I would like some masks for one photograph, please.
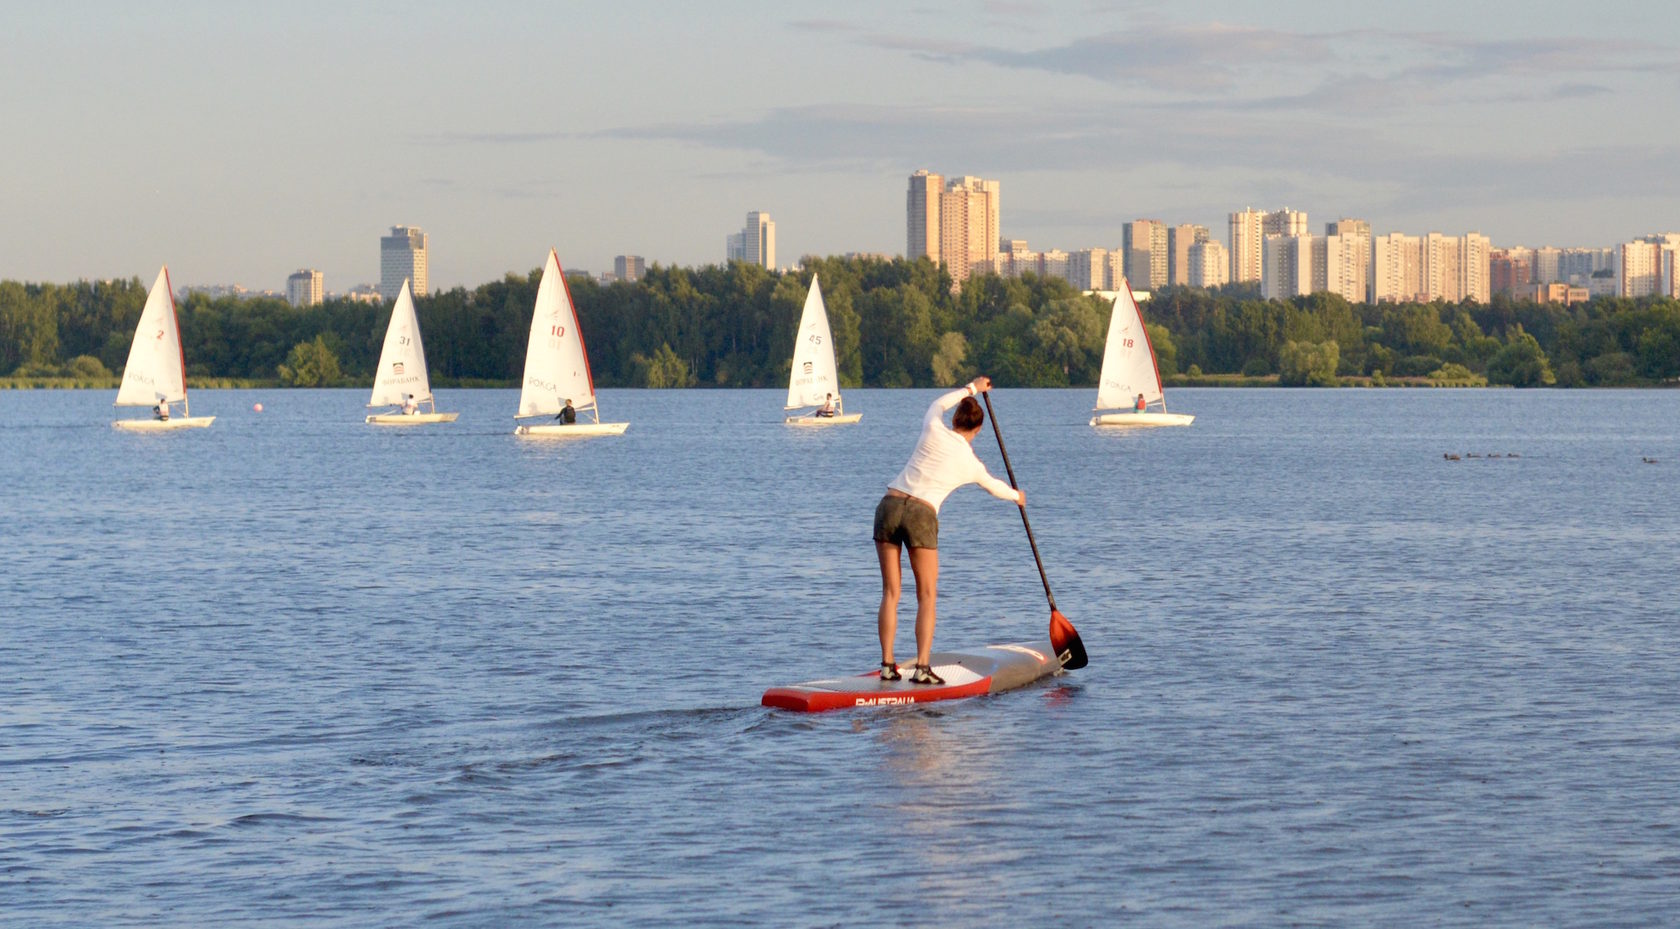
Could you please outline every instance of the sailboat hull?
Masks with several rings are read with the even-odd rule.
[[[1148,427],[1167,426],[1188,426],[1194,421],[1194,415],[1186,414],[1146,412],[1142,413],[1116,413],[1099,415],[1090,419],[1090,426]]]
[[[791,425],[810,426],[821,426],[856,423],[860,421],[863,414],[859,413],[843,414],[830,417],[820,417],[813,415],[791,416],[786,417],[784,422]]]
[[[368,415],[365,420],[369,424],[392,425],[411,425],[453,422],[457,420],[459,413],[418,413],[412,414],[392,413]]]
[[[993,645],[962,652],[947,652],[931,654],[931,664],[946,683],[941,685],[910,684],[908,667],[902,680],[889,682],[879,680],[877,672],[770,688],[762,696],[761,705],[794,711],[811,712],[850,708],[897,706],[963,698],[1001,692],[1022,687],[1057,673],[1061,665],[1047,642]]]
[[[149,432],[156,431],[166,431],[191,428],[206,428],[216,419],[215,415],[206,417],[174,417],[168,420],[144,419],[121,419],[113,421],[112,427],[125,430]]]
[[[585,437],[623,434],[629,426],[629,422],[589,423],[523,425],[516,426],[513,434],[523,436],[561,438],[566,437]]]

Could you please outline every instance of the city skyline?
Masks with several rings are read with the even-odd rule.
[[[0,65],[8,86],[31,88],[0,103],[17,139],[0,157],[7,224],[0,231],[0,278],[39,281],[145,276],[167,262],[183,283],[243,282],[256,289],[280,288],[293,268],[319,268],[333,291],[378,279],[367,241],[396,221],[415,224],[432,238],[432,289],[474,285],[531,268],[551,244],[568,267],[604,272],[617,254],[644,254],[650,263],[697,265],[717,262],[717,237],[751,208],[776,216],[782,266],[805,254],[902,253],[904,176],[921,166],[1004,180],[1011,195],[1000,236],[1066,249],[1120,246],[1121,225],[1140,216],[1222,232],[1242,204],[1286,205],[1316,216],[1361,216],[1376,233],[1476,229],[1498,246],[1604,247],[1680,225],[1679,143],[1657,117],[1680,101],[1680,54],[1670,36],[1680,35],[1680,10],[1662,5],[1584,21],[1561,3],[1408,6],[1405,10],[1355,10],[1299,1],[1256,10],[1228,1],[1165,14],[1123,1],[1073,7],[979,1],[915,6],[723,3],[703,8],[530,9],[503,3],[341,9],[325,3],[233,10],[202,2],[25,8],[8,12]],[[563,68],[542,50],[558,38],[568,49]]]

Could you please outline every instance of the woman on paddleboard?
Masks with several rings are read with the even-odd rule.
[[[910,680],[918,684],[944,684],[931,668],[931,646],[936,622],[938,510],[945,498],[957,487],[976,482],[994,496],[1025,506],[1025,495],[990,475],[972,450],[972,442],[983,426],[984,413],[974,397],[992,386],[988,377],[979,377],[966,386],[939,397],[927,408],[919,441],[905,468],[890,483],[875,512],[873,536],[880,566],[883,587],[877,622],[883,658],[879,674],[882,680],[899,680],[901,675],[893,654],[901,586],[901,547],[907,547],[916,587],[917,604],[915,669]],[[951,427],[945,425],[943,415],[955,406]]]

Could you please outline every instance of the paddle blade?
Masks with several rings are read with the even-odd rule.
[[[1052,645],[1063,667],[1069,670],[1075,670],[1085,667],[1088,663],[1088,657],[1078,633],[1067,617],[1058,610],[1053,609],[1050,617],[1049,634]]]

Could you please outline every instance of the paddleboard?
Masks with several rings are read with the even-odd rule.
[[[761,705],[806,713],[846,708],[897,706],[965,698],[1015,689],[1059,672],[1060,664],[1047,642],[991,645],[968,651],[933,653],[931,663],[936,673],[947,682],[942,685],[921,685],[909,683],[911,665],[901,664],[902,680],[883,682],[874,670],[861,675],[820,680],[771,688],[763,694]]]

